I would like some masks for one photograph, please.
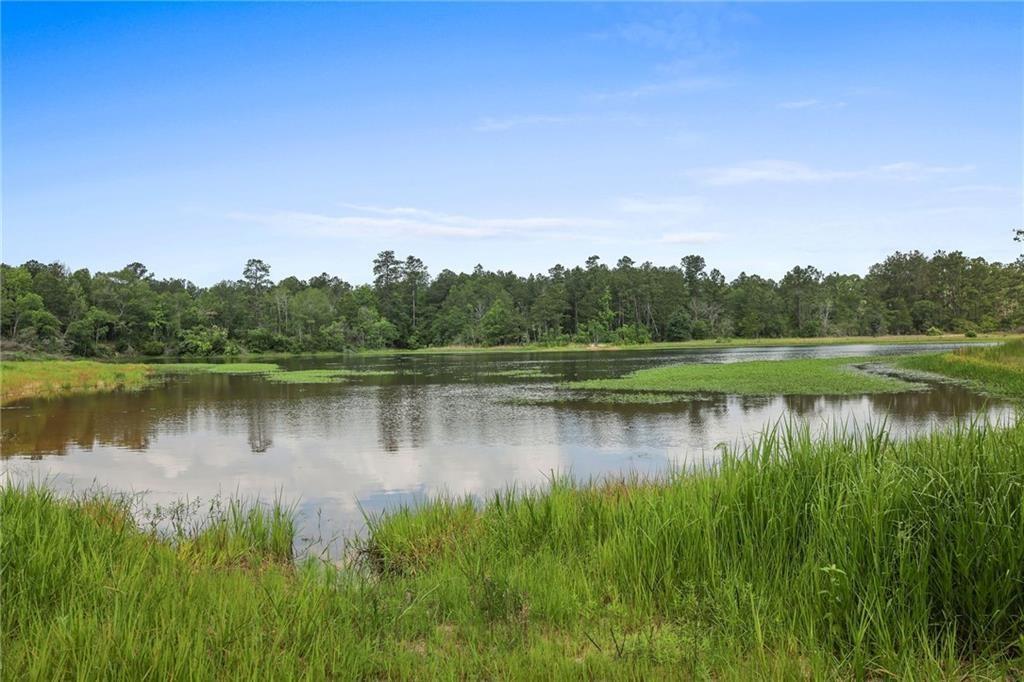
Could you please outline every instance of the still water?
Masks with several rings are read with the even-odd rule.
[[[937,384],[922,392],[844,397],[745,397],[716,395],[665,405],[562,404],[545,406],[522,404],[524,399],[548,400],[566,396],[557,384],[566,380],[617,376],[642,368],[673,363],[716,363],[748,360],[897,354],[924,351],[925,347],[859,345],[666,351],[417,355],[291,359],[277,363],[288,370],[338,367],[391,372],[383,376],[360,376],[344,383],[297,385],[271,383],[256,376],[203,375],[177,376],[143,392],[104,394],[25,402],[3,409],[1,474],[13,480],[46,479],[55,487],[81,489],[99,486],[118,491],[143,492],[148,503],[235,495],[268,499],[278,496],[296,504],[304,524],[324,536],[346,535],[361,528],[363,516],[442,492],[480,496],[513,484],[522,487],[543,483],[554,471],[583,478],[617,472],[656,473],[669,467],[716,459],[718,444],[745,440],[778,418],[793,415],[819,428],[838,421],[885,422],[897,433],[911,433],[986,410],[996,418],[1007,418],[1012,408],[953,385]],[[507,376],[530,371],[536,376]]]

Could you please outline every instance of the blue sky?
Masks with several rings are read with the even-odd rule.
[[[3,260],[14,264],[31,258],[106,271],[140,260],[159,276],[186,276],[201,284],[238,276],[247,257],[264,258],[278,277],[329,272],[354,282],[368,281],[372,256],[384,248],[421,257],[433,272],[474,266],[540,273],[556,262],[573,266],[595,253],[611,264],[622,255],[666,265],[697,252],[731,278],[743,270],[778,277],[795,264],[813,264],[827,271],[860,272],[895,250],[957,250],[1005,262],[1017,256],[1010,228],[1023,226],[1024,6],[1017,4],[496,4],[2,4]]]

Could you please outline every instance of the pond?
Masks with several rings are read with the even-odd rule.
[[[718,444],[742,441],[783,416],[794,415],[818,428],[841,421],[886,422],[897,434],[911,433],[988,409],[997,419],[1010,415],[1011,407],[950,384],[932,384],[927,391],[842,397],[751,397],[707,395],[669,404],[524,404],[563,397],[560,381],[619,376],[637,369],[673,363],[716,363],[748,360],[897,354],[949,348],[945,345],[915,346],[860,345],[846,346],[736,348],[660,351],[489,353],[298,358],[277,361],[284,369],[343,368],[378,371],[331,384],[280,384],[255,376],[195,374],[172,377],[142,392],[104,394],[25,402],[3,409],[3,475],[13,480],[45,479],[59,489],[96,487],[143,493],[148,504],[223,495],[284,499],[297,504],[306,531],[327,538],[359,531],[364,515],[440,493],[481,496],[512,485],[526,487],[541,484],[554,473],[584,478],[619,472],[657,473],[669,467],[715,460]]]

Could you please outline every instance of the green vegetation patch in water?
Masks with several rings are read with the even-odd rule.
[[[389,376],[396,373],[391,371],[339,369],[314,369],[312,370],[278,371],[267,375],[266,380],[278,383],[303,384],[317,384],[341,382],[351,378]]]
[[[567,388],[588,390],[681,393],[711,392],[743,395],[843,395],[902,392],[922,388],[917,384],[860,370],[855,365],[869,362],[878,358],[829,358],[739,362],[718,364],[679,364],[640,370],[620,378],[587,380],[567,383]]]
[[[503,402],[506,404],[528,406],[583,407],[590,405],[668,405],[694,401],[701,399],[699,395],[672,393],[596,391],[594,392],[576,392],[560,397],[527,397],[513,398]]]
[[[479,375],[483,377],[518,378],[553,379],[559,375],[542,372],[540,368],[531,368],[513,369],[484,372]]]

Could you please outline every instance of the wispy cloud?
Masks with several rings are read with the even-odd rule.
[[[632,87],[595,93],[592,97],[598,101],[632,99],[663,95],[705,91],[725,87],[726,83],[722,79],[711,77],[689,77],[663,81],[647,83]]]
[[[282,211],[260,214],[237,212],[228,215],[229,219],[263,225],[280,231],[311,236],[347,238],[372,237],[443,237],[463,239],[477,239],[507,236],[524,236],[542,234],[545,238],[558,237],[578,238],[580,229],[606,228],[612,224],[608,221],[588,218],[554,217],[547,216],[483,218],[444,213],[412,207],[385,207],[343,204],[350,211],[344,215],[329,215],[297,211]]]
[[[606,124],[621,124],[634,126],[643,125],[647,122],[646,118],[633,113],[608,111],[599,113],[555,115],[545,114],[521,115],[502,117],[484,117],[479,119],[473,127],[473,131],[485,133],[503,132],[519,128],[525,128],[549,126],[562,126],[593,123]]]
[[[972,171],[976,168],[970,164],[965,164],[953,166],[924,164],[916,162],[902,161],[881,166],[878,170],[881,176],[897,177],[904,179],[919,179],[931,176],[940,175],[958,174]]]
[[[516,128],[555,125],[562,125],[580,121],[583,117],[571,115],[524,115],[500,118],[492,117],[481,118],[473,128],[478,132],[497,132],[510,130]]]
[[[727,166],[706,168],[690,171],[690,175],[704,184],[714,186],[723,186],[740,185],[760,182],[793,183],[819,182],[850,177],[856,174],[846,171],[832,171],[817,169],[798,162],[779,160],[758,160]]]
[[[705,244],[717,241],[723,238],[724,235],[718,232],[678,232],[663,234],[658,242],[668,244]]]
[[[960,185],[949,188],[947,192],[962,194],[1020,194],[1023,188],[1006,185],[984,184],[970,184],[968,185]]]
[[[801,99],[781,102],[777,105],[778,108],[792,110],[805,110],[810,109],[814,110],[833,109],[845,108],[847,105],[846,101],[836,100],[831,101],[812,98]]]
[[[689,175],[706,185],[715,186],[731,186],[763,182],[772,183],[813,183],[855,178],[879,180],[919,180],[934,176],[969,172],[975,168],[971,165],[948,166],[932,165],[906,161],[887,164],[873,168],[850,170],[837,170],[816,168],[803,163],[783,160],[756,160],[728,166],[704,168],[690,171]]]

